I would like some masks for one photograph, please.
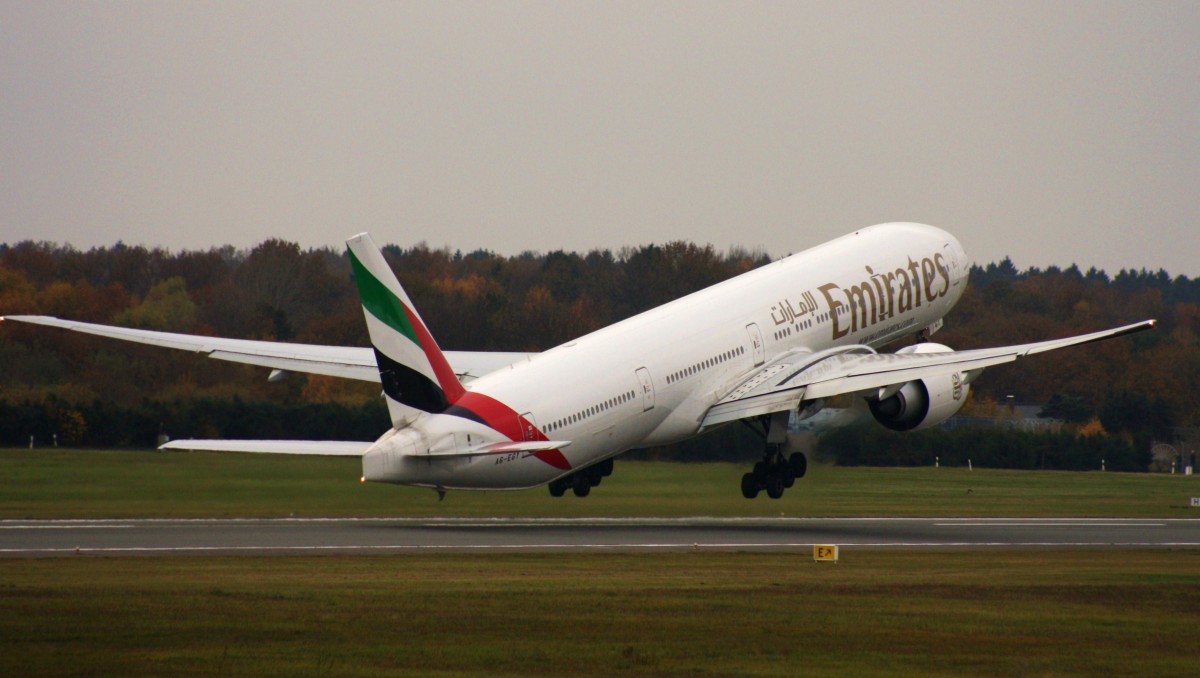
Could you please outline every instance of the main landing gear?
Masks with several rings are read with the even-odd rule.
[[[786,489],[792,487],[796,479],[803,477],[807,469],[807,459],[803,453],[796,452],[786,456],[788,412],[778,412],[758,418],[763,431],[754,430],[764,437],[766,444],[763,460],[756,463],[752,471],[744,474],[741,481],[741,488],[743,496],[748,499],[756,498],[760,491],[765,490],[770,498],[777,499],[781,497]]]
[[[586,497],[590,492],[591,488],[599,485],[604,477],[611,475],[613,468],[613,459],[610,458],[596,464],[550,482],[548,486],[550,495],[554,497],[562,497],[569,487],[577,497]]]
[[[778,445],[769,445],[763,460],[756,463],[752,471],[744,474],[741,483],[742,495],[748,499],[756,498],[760,491],[764,490],[771,499],[779,499],[786,489],[794,485],[795,480],[804,476],[807,469],[807,461],[804,453],[796,452],[785,458]]]

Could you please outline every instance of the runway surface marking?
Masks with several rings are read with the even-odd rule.
[[[1165,527],[1166,523],[1126,522],[1048,522],[1044,521],[1034,522],[1012,522],[991,521],[987,522],[972,522],[934,523],[935,526],[944,527]]]
[[[182,547],[111,547],[89,548],[15,549],[0,549],[0,553],[13,554],[72,554],[87,555],[110,554],[139,554],[254,552],[268,554],[278,552],[409,551],[520,551],[543,550],[548,551],[601,550],[622,551],[653,550],[806,549],[810,549],[818,543],[770,543],[704,543],[554,544],[508,544],[490,545],[482,544],[442,545],[344,545],[282,546],[204,546]],[[1200,542],[881,542],[877,543],[838,543],[840,548],[1094,548],[1200,547]]]
[[[766,524],[832,522],[937,522],[947,524],[969,524],[973,522],[986,525],[1009,524],[1015,525],[1045,523],[1050,524],[1077,523],[1081,525],[1101,525],[1112,522],[1133,526],[1169,523],[1200,523],[1200,518],[1098,518],[1076,517],[1048,518],[974,517],[840,517],[787,516],[771,517],[724,517],[691,516],[683,517],[480,517],[467,518],[447,517],[292,517],[270,518],[107,518],[85,519],[0,519],[0,528],[7,526],[27,526],[42,527],[51,525],[78,526],[86,525],[125,526],[145,524],[177,524],[332,523],[444,524],[497,526],[506,524],[553,525],[591,525],[734,524],[757,523]]]
[[[8,552],[77,553],[83,554],[98,553],[220,552],[227,551],[331,551],[354,550],[531,550],[535,549],[558,550],[568,549],[613,550],[645,549],[652,550],[759,548],[810,548],[816,544],[810,543],[738,543],[611,543],[581,544],[569,543],[505,544],[421,545],[362,545],[340,546],[323,545],[303,546],[205,546],[183,547],[125,547],[30,549],[0,549],[0,553]],[[842,544],[846,546],[929,546],[935,544]],[[977,546],[976,542],[964,545]],[[938,547],[947,544],[937,542]]]
[[[0,556],[106,555],[269,554],[471,552],[640,552],[706,550],[807,550],[818,544],[837,544],[846,549],[1149,548],[1200,548],[1200,519],[1076,518],[709,518],[430,518],[136,519],[0,520]]]
[[[45,524],[41,525],[0,525],[0,529],[17,530],[63,529],[128,529],[135,526],[126,524],[114,524],[110,525],[102,524],[87,525],[61,524]]]

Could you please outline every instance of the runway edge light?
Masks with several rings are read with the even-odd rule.
[[[813,550],[813,559],[817,562],[838,562],[839,550],[837,545],[814,545]]]

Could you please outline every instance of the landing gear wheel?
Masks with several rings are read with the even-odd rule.
[[[561,479],[552,481],[548,484],[549,492],[552,497],[562,497],[565,493],[565,492],[569,484]]]
[[[586,474],[576,473],[573,478],[573,482],[572,486],[573,492],[577,497],[586,497],[590,492],[592,486]]]
[[[799,479],[805,476],[807,468],[807,460],[805,455],[799,451],[790,455],[788,463],[795,478]]]
[[[742,477],[742,491],[745,498],[755,498],[760,491],[766,490],[769,497],[776,499],[782,498],[785,490],[792,487],[796,480],[804,476],[807,469],[807,460],[802,453],[797,452],[787,456],[789,445],[787,438],[787,425],[789,414],[785,412],[777,412],[757,417],[754,422],[743,420],[750,428],[760,435],[765,444],[761,460],[754,464],[753,470]],[[755,426],[755,422],[761,427],[761,431]]]
[[[784,476],[778,472],[773,472],[768,475],[765,488],[769,497],[773,499],[778,499],[783,496],[785,488]]]
[[[743,475],[741,483],[741,488],[743,496],[748,499],[753,499],[757,497],[760,489],[758,478],[753,472],[748,472]]]
[[[782,475],[785,488],[790,488],[795,484],[796,477],[788,463],[784,462],[777,465],[777,471]]]

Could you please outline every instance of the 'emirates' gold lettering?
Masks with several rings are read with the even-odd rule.
[[[915,260],[911,256],[907,260],[907,265],[886,273],[877,273],[869,266],[864,267],[867,278],[863,281],[844,286],[832,282],[820,286],[816,289],[822,294],[829,310],[832,338],[836,340],[894,317],[898,313],[903,314],[921,306],[923,301],[930,303],[947,295],[951,287],[950,270],[941,253]],[[842,307],[848,307],[847,316],[842,315]]]

